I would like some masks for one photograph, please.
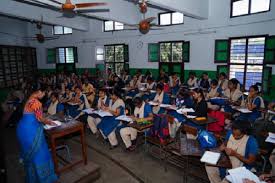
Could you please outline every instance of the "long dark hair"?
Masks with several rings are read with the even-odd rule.
[[[252,127],[250,122],[249,121],[239,120],[235,120],[234,122],[233,120],[232,126],[232,130],[240,130],[242,134],[251,135],[252,131]]]
[[[195,93],[199,93],[201,96],[203,100],[205,100],[204,93],[202,89],[201,88],[197,88],[193,90]]]

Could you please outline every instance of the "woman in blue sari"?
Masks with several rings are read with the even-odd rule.
[[[120,128],[119,131],[121,128],[121,124],[120,121],[116,120],[117,117],[121,115],[124,115],[125,105],[123,101],[120,96],[120,93],[116,90],[112,91],[111,100],[108,107],[106,106],[101,106],[102,110],[109,112],[114,116],[109,116],[103,117],[101,121],[97,126],[104,138],[104,139],[109,140],[111,146],[110,149],[113,149],[117,147],[118,145],[118,141],[116,137],[116,133],[115,133],[117,128]]]
[[[26,176],[26,183],[53,183],[57,181],[57,177],[54,171],[54,167],[51,155],[48,148],[43,131],[43,124],[55,125],[56,124],[42,117],[42,105],[39,100],[43,98],[46,92],[39,90],[33,93],[28,100],[25,105],[24,112],[23,116],[18,125],[17,130],[17,136],[20,146],[21,152],[21,156],[23,160]]]

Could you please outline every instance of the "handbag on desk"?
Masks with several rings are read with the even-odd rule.
[[[204,149],[209,148],[213,148],[217,147],[217,141],[214,135],[212,135],[214,134],[205,130],[200,130],[202,131],[199,131],[197,139],[199,141],[200,145],[200,147]]]

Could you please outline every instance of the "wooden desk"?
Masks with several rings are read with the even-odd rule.
[[[128,124],[128,126],[136,129],[137,131],[142,132],[146,129],[151,128],[154,124],[153,123],[149,124],[141,125],[137,123],[133,122],[135,123]]]
[[[49,138],[51,151],[56,173],[59,174],[64,171],[78,164],[83,163],[86,165],[87,163],[87,152],[85,139],[84,132],[84,126],[81,122],[75,121],[71,121],[73,122],[64,123],[63,122],[61,126],[48,130],[46,130],[46,136]],[[58,163],[56,151],[57,143],[56,145],[56,140],[72,134],[77,132],[80,133],[80,141],[82,145],[82,160],[70,163],[59,169],[58,167]]]
[[[217,119],[211,117],[207,117],[206,120],[202,120],[190,119],[192,122],[198,125],[208,125],[208,124],[217,122]]]

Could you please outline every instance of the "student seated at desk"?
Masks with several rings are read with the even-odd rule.
[[[163,86],[163,90],[165,93],[169,93],[170,91],[170,87],[168,83],[168,79],[164,77],[163,77],[161,78],[160,79],[159,84],[162,84]]]
[[[152,78],[153,77],[151,72],[148,70],[147,70],[144,76],[144,82],[147,82],[148,78]]]
[[[173,73],[170,78],[170,83],[169,81],[171,93],[172,95],[176,95],[180,88],[180,79],[177,75],[176,73]]]
[[[189,72],[189,77],[187,81],[188,88],[189,87],[198,87],[198,80],[196,76],[196,73],[194,72]]]
[[[198,87],[205,89],[203,90],[208,90],[210,87],[211,79],[209,77],[207,72],[204,72],[202,75],[198,85],[200,86]]]
[[[58,96],[59,98],[58,93],[54,93],[56,92],[52,93],[49,102],[48,100],[47,108],[47,112],[49,115],[53,115],[58,114],[64,115],[64,106],[63,104],[59,102],[58,98]]]
[[[87,78],[86,80],[85,78],[84,83],[82,86],[83,93],[85,94],[88,101],[90,105],[92,105],[95,97],[95,90],[94,86],[90,83],[89,84],[89,80]]]
[[[142,98],[138,97],[136,97],[133,102],[134,102],[135,107],[134,112],[134,116],[132,117],[134,121],[138,120],[148,121],[152,121],[153,119],[153,115],[151,106],[143,101]],[[126,150],[129,151],[133,151],[135,148],[137,134],[137,130],[135,128],[129,127],[125,127],[120,130],[120,134],[123,141],[126,147]]]
[[[142,94],[142,98],[144,101],[148,101],[150,98],[151,93],[149,92],[152,90],[156,90],[156,84],[153,79],[152,77],[148,77],[147,80],[146,86],[144,87],[146,87],[144,92]]]
[[[76,118],[81,114],[82,110],[87,109],[85,108],[90,108],[90,105],[86,97],[81,91],[79,87],[75,87],[75,93],[72,99],[69,102],[74,105],[70,105],[69,103],[68,109],[70,117],[71,115],[74,118]]]
[[[273,102],[269,103],[268,107],[268,111],[269,110],[275,113],[275,101],[271,101]],[[275,120],[275,115],[272,114],[269,119],[270,120],[272,121]]]
[[[120,77],[125,84],[128,85],[131,80],[131,76],[129,74],[127,70],[122,70]]]
[[[220,88],[224,91],[228,88],[228,82],[227,75],[223,72],[222,71],[219,75],[219,79],[218,84]]]
[[[197,88],[193,90],[193,98],[195,102],[193,108],[195,112],[190,112],[183,114],[187,116],[188,115],[199,117],[207,117],[207,113],[208,107],[207,109],[207,104],[204,97],[203,90],[199,88]],[[204,126],[201,126],[197,125],[189,120],[187,120],[187,124],[188,124],[197,128],[200,129],[204,128]]]
[[[215,97],[219,97],[222,96],[223,93],[221,92],[223,92],[221,88],[218,85],[218,81],[215,79],[214,78],[211,82],[209,91],[208,92],[206,95],[206,99],[210,99]],[[219,108],[219,105],[215,104],[217,103],[211,104],[213,103],[209,102],[207,104],[209,109],[216,110],[220,109]]]
[[[110,149],[116,148],[118,144],[118,143],[115,131],[120,125],[120,121],[116,120],[115,118],[121,115],[124,115],[125,113],[125,104],[123,100],[121,98],[120,92],[113,90],[112,94],[111,95],[111,100],[108,107],[104,106],[100,107],[105,111],[109,112],[114,116],[108,117],[103,117],[101,121],[97,126],[99,129],[104,139],[108,139],[111,146],[110,145]]]
[[[98,92],[99,97],[97,103],[97,109],[100,110],[98,109],[103,109],[103,107],[105,107],[109,105],[110,101],[111,100],[107,97],[106,92],[104,89],[99,89],[99,94]],[[95,115],[91,115],[90,117],[90,114],[87,118],[87,121],[91,131],[93,134],[97,134],[98,131],[97,126],[100,123],[101,119],[99,116]]]
[[[239,84],[237,80],[235,79],[231,79],[228,83],[228,89],[225,90],[224,95],[229,101],[227,102],[229,103],[224,106],[224,111],[232,113],[233,111],[232,107],[230,106],[232,105],[236,106],[240,106],[243,99],[243,94],[238,88],[238,84]]]
[[[159,105],[155,106],[153,108],[153,113],[156,114],[161,114],[165,112],[165,109],[164,109],[159,106],[160,104],[164,104],[169,104],[170,103],[170,99],[168,95],[164,92],[164,88],[163,84],[158,84],[156,87],[156,93],[154,97],[153,96],[153,101],[157,103],[158,103]]]
[[[60,102],[64,104],[68,102],[72,99],[74,94],[70,89],[68,86],[65,90],[65,93],[61,96],[60,101]]]
[[[137,76],[135,75],[131,81],[130,81],[128,89],[129,89],[127,96],[127,98],[131,98],[135,97],[136,94],[138,94],[138,87],[139,87],[141,82],[139,81]]]
[[[226,136],[225,142],[220,146],[220,150],[225,152],[229,157],[233,169],[236,168],[244,166],[248,169],[252,168],[256,160],[256,156],[258,153],[258,145],[256,139],[252,136],[250,134],[250,123],[247,121],[234,121],[232,127],[232,131],[228,132]],[[205,166],[208,177],[211,183],[224,183],[229,182],[225,179],[226,171],[224,168],[220,168],[206,165],[207,166]]]
[[[243,120],[247,121],[254,122],[261,117],[261,113],[260,109],[265,108],[264,102],[261,96],[259,96],[259,90],[258,86],[254,85],[252,85],[249,89],[249,94],[246,100],[242,103],[242,107],[246,107],[249,110],[253,112],[249,113],[241,113],[239,117],[238,118],[239,120]]]
[[[193,108],[194,104],[194,102],[188,91],[186,91],[183,89],[181,89],[178,93],[176,97],[175,104],[178,109],[182,108],[183,107],[189,108]],[[172,138],[174,138],[178,129],[181,125],[183,123],[187,120],[186,119],[182,114],[180,114],[175,110],[168,110],[168,114],[174,117],[174,120],[173,124],[168,124],[169,129],[169,133]]]

